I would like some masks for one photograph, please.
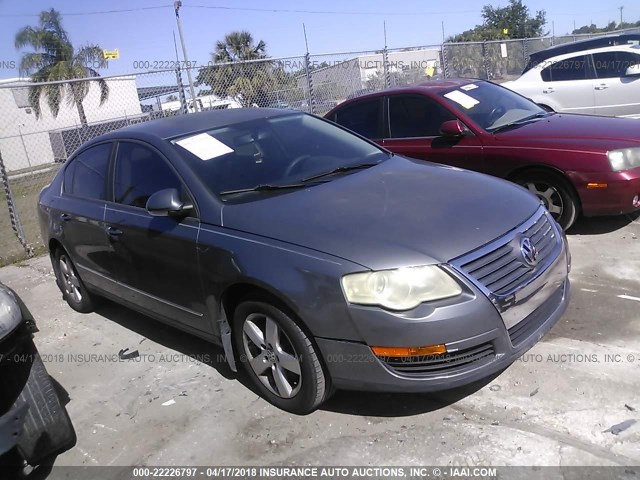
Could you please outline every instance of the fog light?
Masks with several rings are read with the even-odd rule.
[[[408,357],[415,356],[438,355],[447,353],[446,345],[438,345],[415,347],[385,347],[375,346],[370,348],[376,356],[383,357]]]
[[[639,195],[636,195],[633,200],[632,203],[633,207],[638,208],[640,208],[640,199]]]

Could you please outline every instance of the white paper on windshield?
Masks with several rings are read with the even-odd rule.
[[[210,160],[235,151],[215,138],[205,133],[201,133],[178,141],[176,143],[202,160]]]
[[[468,91],[478,88],[479,87],[475,84],[470,84],[459,87],[461,90]]]
[[[447,98],[459,104],[466,109],[471,109],[480,102],[460,90],[456,90],[443,95]]]

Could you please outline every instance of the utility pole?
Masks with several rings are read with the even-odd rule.
[[[175,0],[174,4],[176,19],[182,46],[183,56],[185,63],[185,67],[187,74],[188,80],[194,112],[198,111],[195,92],[190,69],[190,64],[188,58],[186,47],[183,35],[183,31],[179,14],[179,10],[182,5],[182,0]]]
[[[623,12],[624,6],[619,6],[621,7],[618,7],[620,11],[620,28],[622,28],[623,18]]]

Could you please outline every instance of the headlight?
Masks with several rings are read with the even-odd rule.
[[[390,270],[358,273],[342,276],[342,285],[346,298],[350,303],[368,305],[378,305],[393,310],[406,310],[414,308],[424,302],[456,296],[462,293],[460,285],[442,269],[436,266],[417,266]]]
[[[640,148],[624,148],[626,149],[613,150],[606,153],[613,170],[616,171],[621,171],[630,169],[640,167]]]
[[[22,314],[19,306],[12,292],[1,284],[0,287],[0,339],[15,329],[20,323],[22,319]]]

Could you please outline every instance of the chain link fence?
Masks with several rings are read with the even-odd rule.
[[[263,107],[295,109],[322,115],[344,100],[380,89],[457,76],[482,78],[500,82],[516,78],[526,66],[529,54],[557,44],[589,38],[594,34],[474,43],[450,43],[395,49],[319,54],[231,63],[208,64],[198,67],[189,64],[197,98],[191,99],[184,62],[161,62],[167,68],[95,79],[34,84],[26,80],[0,81],[0,183],[5,202],[0,202],[0,266],[44,250],[39,229],[37,210],[38,194],[51,180],[62,164],[78,147],[91,138],[122,127],[163,117],[190,114],[197,111],[234,108]],[[138,62],[137,68],[155,68],[155,62]]]

